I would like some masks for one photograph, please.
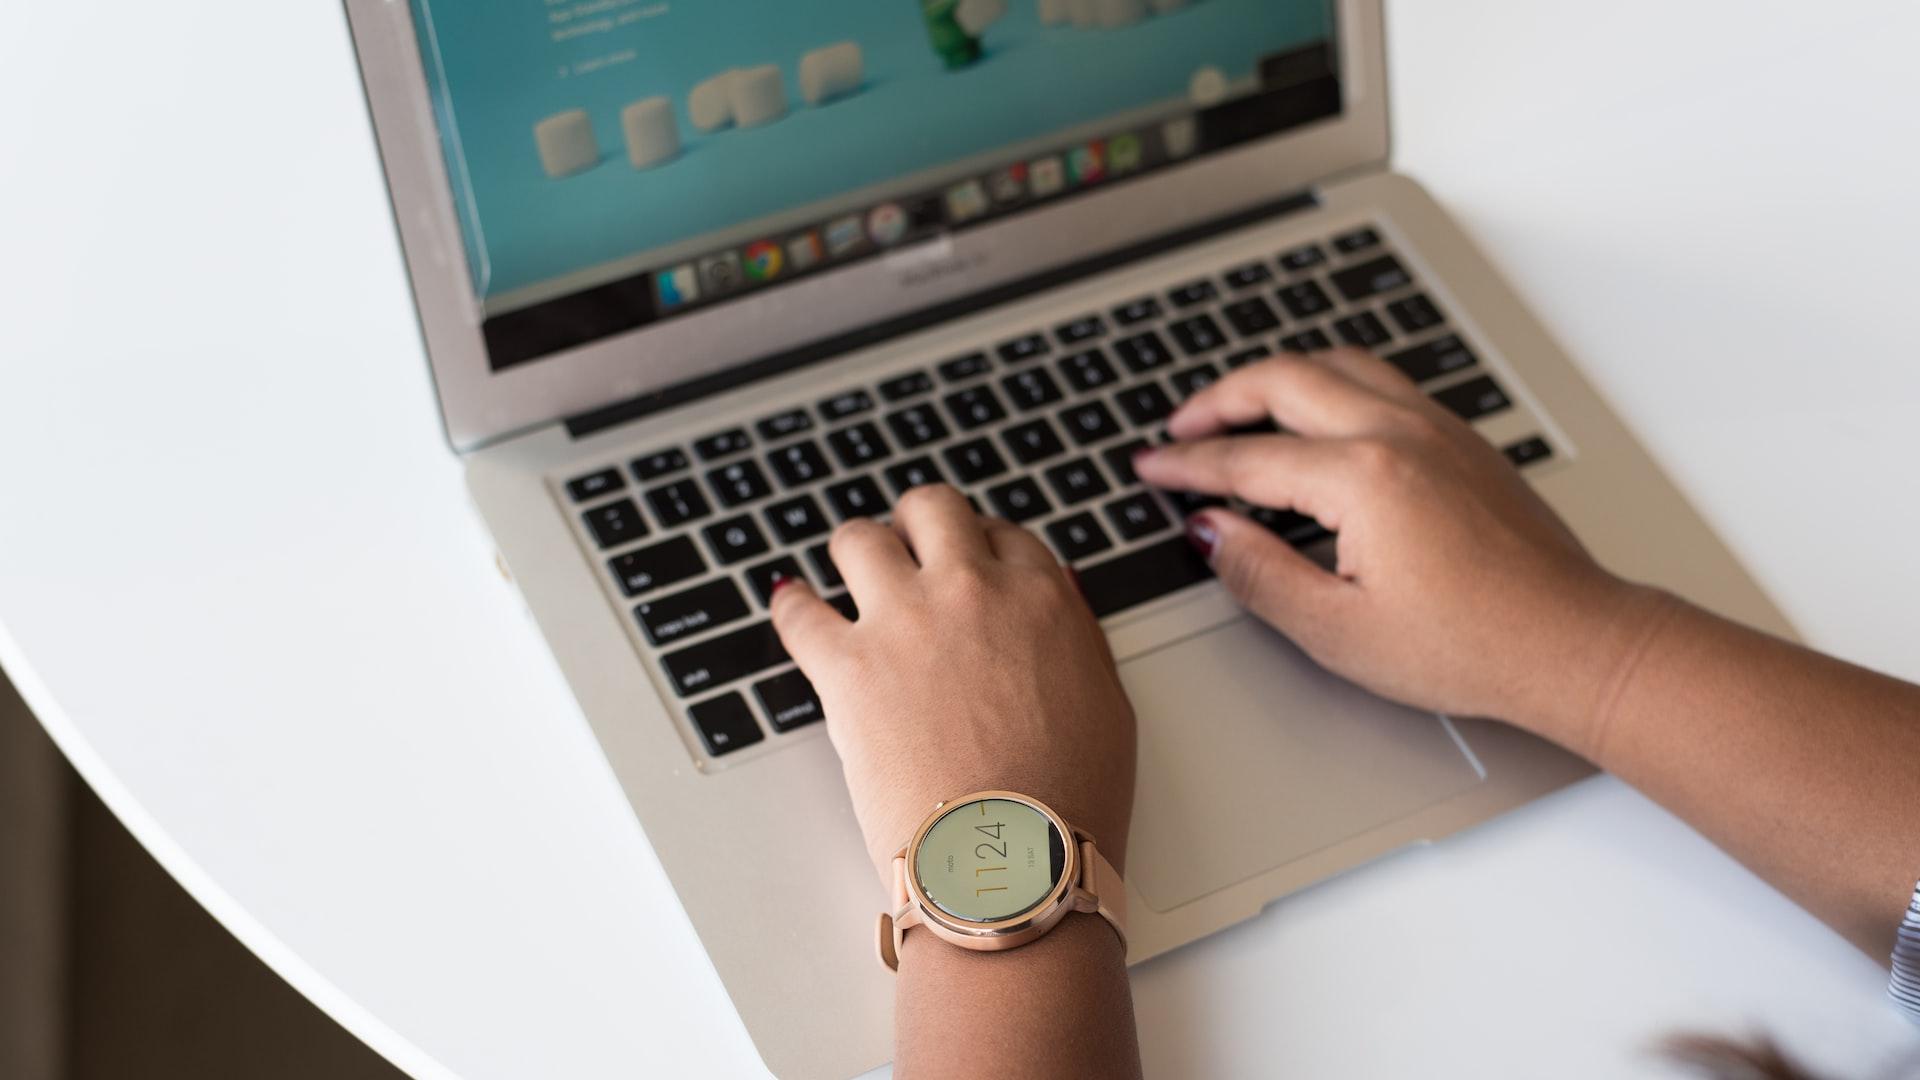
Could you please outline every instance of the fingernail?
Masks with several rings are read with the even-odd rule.
[[[775,574],[772,579],[769,592],[769,599],[778,596],[782,589],[792,584],[796,579],[780,574]]]
[[[1152,457],[1159,452],[1154,446],[1142,446],[1131,455],[1131,462],[1136,469],[1141,462]]]
[[[1187,522],[1186,535],[1189,542],[1203,558],[1210,562],[1219,543],[1219,535],[1217,529],[1209,519],[1203,515],[1196,515]]]

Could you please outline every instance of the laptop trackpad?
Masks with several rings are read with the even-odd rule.
[[[1139,717],[1139,777],[1127,874],[1149,907],[1162,912],[1432,805],[1481,782],[1480,773],[1436,716],[1386,702],[1322,670],[1283,637],[1250,618],[1242,619],[1125,662],[1120,670]]]

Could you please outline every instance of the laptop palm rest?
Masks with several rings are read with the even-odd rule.
[[[1482,782],[1481,772],[1439,717],[1390,703],[1326,672],[1278,633],[1245,616],[1124,662],[1120,671],[1139,718],[1139,775],[1127,874],[1149,907],[1163,912],[1416,812]]]

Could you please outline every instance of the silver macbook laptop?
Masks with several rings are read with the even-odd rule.
[[[811,688],[785,655],[765,616],[772,575],[800,575],[856,615],[824,546],[838,521],[879,516],[912,485],[943,481],[1039,533],[1076,571],[1109,634],[1140,717],[1140,778],[1129,865],[1135,963],[1249,917],[1277,898],[1402,846],[1447,836],[1587,774],[1580,761],[1495,723],[1408,711],[1330,677],[1236,608],[1180,537],[1192,499],[1141,489],[1127,461],[1181,399],[1227,371],[1277,352],[1351,343],[1378,351],[1505,451],[1605,563],[1751,622],[1782,629],[1780,617],[1443,211],[1391,169],[1379,0],[548,0],[346,0],[449,440],[466,461],[473,496],[763,1059],[780,1076],[847,1076],[887,1059],[892,978],[873,957],[877,890]],[[1333,540],[1310,518],[1265,512],[1276,534],[1322,553]]]

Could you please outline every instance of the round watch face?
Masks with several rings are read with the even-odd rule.
[[[924,835],[916,851],[913,870],[921,892],[935,906],[955,918],[978,923],[996,922],[1024,914],[1046,899],[1064,872],[1065,854],[1062,837],[1049,818],[1033,806],[1013,800],[996,798],[967,801],[949,808]]]

